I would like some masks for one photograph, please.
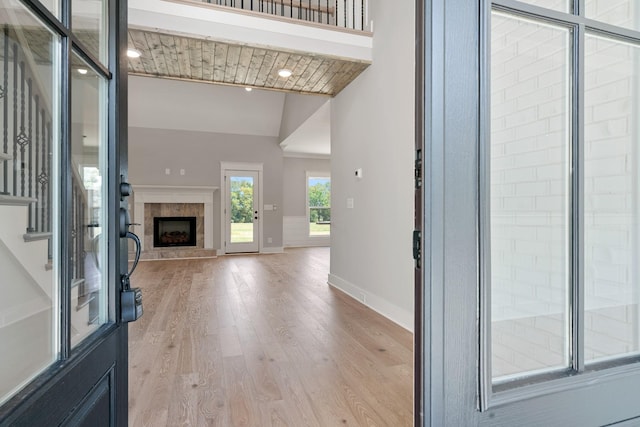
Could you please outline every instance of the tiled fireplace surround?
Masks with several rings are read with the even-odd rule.
[[[141,237],[142,249],[142,259],[188,258],[192,257],[215,256],[217,251],[213,247],[213,195],[217,187],[156,186],[144,185],[135,185],[134,190],[134,223],[141,224],[134,227],[135,232]],[[153,219],[157,216],[166,216],[170,217],[185,216],[196,217],[196,247],[176,247],[154,248],[153,243]]]

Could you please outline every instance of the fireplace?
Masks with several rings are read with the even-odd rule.
[[[154,217],[154,228],[153,241],[154,247],[194,246],[196,246],[196,217]]]

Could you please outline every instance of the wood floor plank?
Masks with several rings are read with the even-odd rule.
[[[287,249],[284,254],[227,256],[214,259],[142,262],[132,278],[132,284],[143,289],[145,316],[130,325],[130,426],[310,426],[411,426],[413,419],[413,358],[411,334],[326,283],[329,270],[329,248],[324,248]]]

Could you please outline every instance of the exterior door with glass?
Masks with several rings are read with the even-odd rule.
[[[582,1],[508,0],[490,1],[436,0],[424,10],[425,45],[422,75],[425,86],[425,181],[423,265],[425,319],[423,333],[423,409],[417,416],[419,424],[438,426],[458,425],[525,426],[531,425],[598,426],[623,422],[638,426],[640,382],[640,277],[638,270],[640,231],[640,163],[637,120],[640,101],[640,10],[636,1]]]
[[[126,198],[118,191],[126,170],[126,107],[126,93],[120,85],[124,77],[120,55],[126,47],[126,1],[11,1],[0,3],[0,218],[0,302],[0,425],[111,425],[127,425],[127,327],[120,319],[120,278],[127,268],[126,242],[119,237],[118,207],[126,208]]]
[[[227,170],[225,175],[226,213],[226,242],[225,253],[260,252],[260,211],[259,192],[260,184],[258,171]]]

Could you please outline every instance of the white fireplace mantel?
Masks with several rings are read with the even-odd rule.
[[[141,224],[135,226],[137,234],[141,237],[141,249],[144,250],[145,223],[145,203],[200,203],[204,204],[204,249],[213,249],[213,194],[220,188],[212,186],[171,186],[149,185],[133,185],[134,195],[134,223]]]

